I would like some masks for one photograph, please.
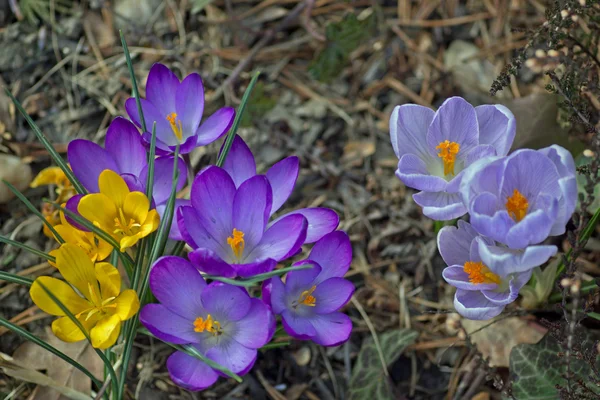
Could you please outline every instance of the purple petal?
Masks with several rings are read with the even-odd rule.
[[[307,317],[300,316],[293,312],[287,309],[282,312],[282,323],[285,330],[289,335],[295,338],[302,340],[310,339],[316,336],[317,333],[311,322],[311,320]]]
[[[298,157],[293,156],[284,159],[275,164],[268,170],[266,174],[273,191],[273,204],[270,212],[272,216],[287,200],[293,191],[299,172],[299,161]]]
[[[335,230],[339,223],[339,218],[336,212],[327,208],[306,208],[302,209],[299,209],[283,215],[279,217],[270,223],[270,226],[291,215],[296,215],[300,214],[306,218],[308,222],[308,226],[306,236],[305,243],[313,243],[317,241],[327,234]]]
[[[501,276],[507,276],[508,274],[528,271],[547,262],[557,251],[557,247],[552,245],[529,246],[524,249],[519,249],[515,250],[504,247],[496,246],[492,246],[480,239],[477,239],[478,251],[484,264],[488,266]]]
[[[532,274],[532,270],[530,270],[525,272],[519,273],[512,277],[509,283],[509,290],[502,292],[486,290],[482,291],[482,293],[485,297],[489,301],[498,306],[504,306],[511,303],[516,300],[519,294],[520,289],[528,282]]]
[[[193,135],[198,128],[201,120],[204,108],[204,90],[202,80],[199,74],[193,73],[185,78],[179,85],[176,93],[175,104],[177,116],[181,121],[183,130],[183,138],[185,139]]]
[[[393,148],[396,155],[399,159],[406,154],[413,154],[424,160],[430,159],[436,156],[436,153],[431,154],[427,147],[427,133],[430,125],[436,113],[429,108],[412,104],[397,106],[394,109],[390,119],[390,136]]]
[[[458,155],[465,154],[479,144],[479,130],[476,112],[472,105],[460,97],[453,97],[446,100],[438,110],[435,115],[431,123],[427,136],[427,142],[429,150],[437,153],[436,146],[447,140],[458,143],[460,147]]]
[[[475,197],[484,192],[497,196],[503,180],[506,158],[493,157],[489,157],[476,162],[463,171],[463,175],[460,183],[459,192],[462,196],[463,202],[469,211],[471,211],[473,200]]]
[[[465,166],[469,166],[478,161],[482,159],[496,155],[496,149],[491,145],[479,145],[472,148],[465,156]]]
[[[308,259],[314,261],[321,266],[322,270],[317,281],[321,282],[333,277],[343,277],[349,269],[352,259],[352,247],[348,235],[342,231],[334,231],[324,236],[316,242],[311,251]]]
[[[313,326],[316,332],[316,336],[312,340],[316,343],[323,346],[336,346],[348,340],[352,330],[352,323],[348,315],[338,312],[327,314],[317,314],[311,320]]]
[[[169,256],[165,256],[158,259],[154,264],[150,274],[150,287],[155,297],[166,307],[171,311],[188,320],[194,321],[199,316],[204,314],[204,310],[200,298],[199,293],[206,289],[207,284],[197,270],[187,261],[181,257]]]
[[[77,139],[69,142],[67,153],[69,162],[74,175],[89,192],[94,193],[99,192],[98,181],[101,172],[108,169],[120,173],[119,169],[116,163],[110,154],[104,149],[98,145],[90,141],[82,139]]]
[[[470,260],[470,250],[471,242],[478,236],[479,236],[472,226],[467,222],[459,219],[458,223],[458,227],[450,226],[443,227],[439,232],[437,238],[437,243],[438,249],[444,261],[448,266],[457,265],[463,265]]]
[[[444,221],[455,219],[460,217],[465,214],[467,210],[462,201],[462,196],[458,193],[434,192],[426,192],[422,191],[413,195],[413,198],[416,203],[423,208],[423,214],[435,220]]]
[[[204,228],[203,222],[199,215],[193,207],[183,206],[178,210],[178,224],[182,235],[187,244],[194,249],[201,248],[211,250],[221,259],[226,259],[230,256],[231,250],[225,241],[216,241],[214,237]]]
[[[157,138],[155,145],[155,153],[157,156],[172,155],[173,151],[166,143]],[[151,147],[152,141],[152,134],[148,132],[144,132],[142,135],[142,140],[144,144],[148,149],[148,152]],[[180,149],[180,154],[182,154],[181,151]]]
[[[140,321],[153,335],[166,342],[177,344],[197,343],[200,339],[200,335],[194,331],[194,320],[186,319],[171,311],[161,304],[149,304],[144,307],[140,313]]]
[[[251,300],[251,306],[246,316],[235,323],[236,331],[233,337],[237,342],[246,347],[252,349],[257,349],[265,345],[271,339],[267,328],[271,322],[272,318],[272,314],[270,310],[263,302],[255,298]]]
[[[350,299],[355,289],[354,285],[349,281],[343,278],[334,277],[326,280],[318,284],[316,289],[313,293],[313,295],[316,299],[316,303],[313,311],[320,314],[330,313],[336,311],[346,304]]]
[[[466,291],[458,289],[455,295],[454,301],[454,305],[457,312],[464,317],[475,320],[488,320],[500,314],[503,310],[505,306],[496,306],[485,297],[481,292],[475,291]]]
[[[176,111],[176,94],[180,85],[180,82],[176,75],[168,68],[164,64],[155,63],[150,70],[146,85],[146,97],[158,110],[162,112],[165,116]],[[147,127],[150,131],[150,126]]]
[[[195,134],[197,138],[196,146],[204,146],[209,144],[220,138],[224,134],[228,131],[232,124],[235,114],[235,110],[231,107],[224,107],[218,110],[202,123]]]
[[[221,259],[216,253],[209,249],[205,248],[198,248],[187,255],[193,265],[200,271],[211,275],[215,275],[230,278],[235,278],[236,273],[232,266]]]
[[[163,148],[164,151],[169,149],[161,147],[161,142],[166,146],[172,146],[177,145],[178,141],[166,117],[173,111],[166,111],[160,110],[148,100],[144,99],[140,99],[140,101],[146,125],[147,132],[149,133],[148,139],[143,138],[151,144],[151,134],[153,127],[155,121],[156,125],[157,148]],[[135,99],[129,98],[125,104],[126,110],[132,121],[137,125],[141,127],[137,106]]]
[[[175,201],[173,218],[170,229],[168,237],[169,239],[183,242],[184,238],[179,228],[177,216],[180,208],[182,207],[189,206],[190,201],[186,199],[176,199]],[[166,208],[166,202],[156,207],[156,209],[162,221],[164,214]]]
[[[498,207],[498,200],[494,195],[488,192],[484,192],[474,198],[471,206],[470,217],[470,222],[475,229],[482,234],[500,242],[503,242],[507,233],[511,227],[515,225],[514,221],[505,210],[497,211]]]
[[[548,237],[558,211],[558,200],[550,198],[547,200],[551,203],[545,207],[529,213],[520,221],[510,228],[504,239],[499,241],[505,244],[510,248],[515,249],[520,249],[531,245],[540,243]],[[541,196],[539,196],[538,201]]]
[[[308,290],[314,285],[317,278],[322,271],[322,269],[316,262],[309,260],[303,260],[292,264],[295,266],[309,265],[313,268],[292,271],[287,274],[285,284],[287,293],[294,295],[296,295],[296,292],[301,292],[305,290]]]
[[[129,190],[133,192],[135,191],[139,191],[140,192],[145,193],[146,182],[142,182],[139,178],[140,177],[130,174],[120,174],[121,177],[125,182]]]
[[[147,164],[147,154],[146,149],[141,139],[141,136],[134,124],[122,117],[118,117],[113,120],[109,126],[106,134],[105,143],[105,147],[115,161],[119,169],[119,174],[130,174],[134,176],[139,176],[142,170]]]
[[[405,154],[400,160],[398,164],[398,168],[395,175],[407,186],[419,190],[425,190],[431,192],[436,192],[445,190],[448,184],[446,180],[438,176],[431,175],[427,168],[427,166],[423,160],[412,154]]]
[[[201,390],[207,388],[215,383],[218,378],[218,374],[210,367],[199,359],[176,350],[168,359],[166,364],[171,379],[175,384],[188,390],[195,391]]]
[[[173,179],[173,169],[175,161],[173,156],[163,156],[155,159],[154,166],[153,200],[154,200],[156,204],[163,204],[169,199],[172,187]],[[176,191],[180,191],[185,185],[187,177],[187,170],[185,162],[179,157],[177,165],[179,172]],[[145,183],[147,181],[148,167],[146,166],[140,174],[140,180]]]
[[[536,198],[542,193],[558,198],[560,197],[561,193],[558,183],[559,176],[555,165],[544,155],[536,151],[527,149],[523,149],[515,152],[506,159],[506,167],[504,173],[504,178],[501,190],[501,198],[506,199],[513,195],[514,189],[516,189],[530,201]]]
[[[268,300],[265,295],[265,291],[263,288],[263,300],[269,304],[275,314],[280,314],[286,309],[285,300],[285,296],[286,292],[285,287],[280,277],[276,276],[270,279],[269,278],[268,289]]]
[[[187,154],[189,153],[197,147],[196,140],[197,139],[195,135],[192,135],[186,139],[183,144],[180,145],[180,149],[179,150],[180,154]],[[176,146],[170,146],[171,152],[173,152],[176,150]]]
[[[233,264],[232,266],[237,276],[244,278],[249,278],[256,275],[265,273],[270,272],[276,268],[277,261],[271,258],[266,259],[257,261],[243,264]]]
[[[223,165],[223,169],[231,176],[235,184],[236,188],[240,186],[246,180],[256,175],[256,166],[253,154],[252,153],[247,145],[239,135],[235,135],[232,145]],[[221,152],[224,151],[222,147]]]
[[[469,275],[464,271],[464,267],[460,265],[453,265],[444,269],[442,275],[444,279],[451,285],[459,289],[464,290],[471,291],[492,290],[496,289],[498,285],[494,283],[488,284],[484,283],[478,284],[471,283],[469,279]]]
[[[217,320],[232,321],[238,321],[247,315],[251,307],[251,300],[245,289],[235,286],[223,284],[219,282],[213,282],[206,287],[200,296],[205,309]]]
[[[79,203],[83,195],[77,194],[68,199],[66,203],[65,208],[70,211],[77,215],[82,216],[79,214],[78,207]],[[73,226],[79,230],[86,232],[90,232],[90,230],[79,224],[66,213],[65,212],[65,217],[68,223]]]
[[[260,241],[246,258],[248,260],[258,260],[267,258],[271,258],[277,261],[285,259],[295,254],[305,241],[308,223],[305,217],[297,214],[288,216],[279,220],[269,228],[264,233]]]
[[[217,363],[235,373],[240,373],[243,371],[247,371],[255,362],[257,355],[257,349],[250,349],[240,344],[235,340],[232,339],[227,341],[223,341],[217,346],[207,351],[206,356]]]
[[[272,193],[270,185],[266,177],[262,175],[257,175],[245,181],[238,189],[234,197],[232,217],[232,224],[233,228],[243,232],[246,250],[246,254],[252,251],[262,238],[270,213],[272,201]],[[251,261],[257,258],[242,257]]]
[[[505,156],[509,151],[514,139],[516,131],[516,119],[509,109],[502,105],[484,105],[475,107],[479,128],[479,144],[491,144],[496,150],[496,155],[501,156]]]

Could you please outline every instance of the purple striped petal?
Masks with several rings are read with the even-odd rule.
[[[499,286],[494,283],[488,284],[484,283],[478,284],[471,283],[469,279],[469,275],[464,271],[464,267],[460,265],[453,265],[444,269],[442,275],[444,279],[451,285],[459,289],[469,291],[494,290]]]
[[[176,350],[168,359],[166,364],[171,380],[176,384],[181,387],[191,391],[197,391],[205,389],[214,384],[217,380],[219,376],[213,369],[199,359]]]
[[[299,173],[299,161],[298,157],[293,156],[284,159],[275,164],[268,170],[266,174],[273,191],[273,204],[271,210],[271,216],[287,201],[293,190]]]
[[[438,232],[437,241],[438,250],[444,261],[448,266],[455,265],[463,265],[470,260],[470,249],[472,241],[478,236],[479,236],[472,226],[467,221],[459,220],[456,227],[452,226],[445,226]]]
[[[232,145],[223,165],[223,168],[232,178],[237,188],[246,180],[256,175],[256,166],[254,157],[248,146],[239,135],[235,135]],[[221,147],[221,152],[224,150]]]
[[[202,123],[195,133],[197,139],[196,146],[204,146],[209,144],[218,139],[228,131],[234,121],[235,111],[232,107],[224,107],[218,110]]]
[[[436,146],[447,140],[458,143],[460,147],[458,156],[468,153],[471,149],[479,144],[479,130],[477,116],[474,107],[461,97],[451,97],[445,101],[436,113],[432,121],[427,134],[427,143],[430,152],[437,154]]]
[[[89,192],[94,193],[99,192],[98,181],[101,172],[108,169],[120,173],[117,164],[108,152],[97,144],[87,140],[81,139],[77,139],[69,142],[67,153],[69,162],[74,175]]]
[[[431,192],[436,192],[445,190],[448,184],[446,180],[438,176],[434,176],[430,174],[424,161],[417,156],[412,154],[403,155],[398,164],[398,168],[395,175],[407,186],[419,190],[423,190]]]
[[[499,240],[508,246],[509,248],[518,249],[524,248],[531,245],[540,243],[547,238],[552,228],[556,216],[558,212],[558,200],[555,198],[548,198],[549,204],[545,207],[529,213],[520,221],[510,228],[503,240]],[[539,200],[541,196],[537,198]]]
[[[547,262],[558,250],[556,246],[551,245],[529,246],[524,249],[511,249],[504,247],[491,245],[480,238],[477,238],[478,251],[484,264],[489,266],[498,274],[502,276],[506,276],[510,274],[524,272],[530,270]]]
[[[139,176],[142,170],[147,164],[147,153],[140,134],[134,124],[122,117],[117,117],[110,124],[107,131],[105,141],[105,148],[115,161],[117,165],[120,174],[130,174],[134,176]]]
[[[177,117],[181,121],[183,130],[183,138],[185,139],[193,135],[199,127],[204,109],[204,89],[202,80],[199,74],[193,72],[183,80],[177,89],[175,101],[175,106]]]
[[[397,106],[394,109],[390,119],[390,137],[393,148],[396,155],[399,159],[406,154],[414,154],[424,161],[429,160],[436,157],[437,153],[430,153],[426,144],[427,133],[435,115],[435,112],[429,108],[412,104]]]
[[[509,283],[509,289],[503,292],[485,290],[481,292],[485,297],[489,301],[498,306],[504,306],[509,304],[516,300],[522,287],[528,282],[532,274],[532,270],[530,270],[525,272],[519,273],[512,277]]]
[[[416,203],[423,208],[423,214],[432,219],[442,221],[452,220],[453,219],[458,218],[465,214],[467,210],[462,201],[462,196],[458,193],[434,192],[427,192],[423,191],[413,195],[413,198]]]
[[[484,105],[475,107],[479,128],[479,144],[491,144],[496,150],[496,155],[501,156],[505,156],[509,151],[514,139],[516,132],[516,119],[510,110],[504,106],[499,105]]]
[[[497,306],[490,302],[480,291],[466,291],[458,289],[455,295],[454,301],[454,305],[457,312],[464,317],[475,320],[488,320],[500,314],[503,310],[505,306]]]

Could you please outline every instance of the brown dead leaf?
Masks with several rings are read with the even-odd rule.
[[[27,189],[32,179],[32,172],[30,166],[22,162],[21,158],[7,154],[0,154],[0,204],[4,204],[14,197],[13,193],[10,190],[2,181],[4,180],[16,187],[20,191]]]
[[[26,342],[14,352],[13,357],[18,363],[24,367],[36,370],[46,370],[47,376],[61,385],[83,393],[89,393],[91,388],[91,380],[83,373],[68,363],[31,342]],[[72,343],[67,343],[60,340],[47,328],[44,340],[81,364],[97,377],[101,378],[103,373],[103,363],[94,350],[87,341]],[[67,398],[50,387],[45,386],[40,388],[32,400],[62,400]]]
[[[537,343],[545,335],[545,329],[534,322],[521,319],[517,317],[509,317],[490,325],[491,321],[478,321],[463,319],[461,323],[463,327],[470,336],[471,340],[484,357],[490,359],[490,366],[495,367],[508,367],[510,352],[514,346],[525,343],[530,344]],[[486,328],[480,329],[488,324]]]
[[[365,158],[374,154],[376,149],[375,147],[375,143],[371,141],[351,141],[346,144],[344,148],[344,153],[342,157],[342,162],[358,163],[360,165]]]

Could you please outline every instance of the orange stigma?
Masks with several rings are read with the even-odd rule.
[[[464,264],[464,270],[469,276],[469,282],[476,284],[483,284],[481,283],[489,284],[493,283],[497,284],[501,284],[501,278],[496,274],[490,271],[488,267],[481,262],[473,262],[469,261]]]
[[[236,258],[239,260],[241,259],[244,250],[245,244],[244,238],[244,233],[234,228],[231,236],[227,238],[227,244],[229,244]]]
[[[177,115],[176,113],[172,113],[168,115],[167,115],[166,119],[168,120],[175,136],[181,142],[182,140],[183,130],[181,121],[177,119]]]
[[[529,205],[527,198],[520,193],[517,189],[514,189],[512,196],[508,197],[507,201],[505,205],[508,212],[511,217],[517,222],[521,221],[525,216],[527,212]]]
[[[315,307],[316,303],[316,299],[312,294],[316,289],[316,285],[313,285],[310,289],[302,292],[298,300],[298,304],[303,304],[310,307]]]
[[[460,149],[460,144],[446,140],[440,143],[435,149],[439,150],[438,157],[442,159],[444,167],[444,175],[454,175],[454,167],[456,156]]]
[[[194,331],[201,333],[205,331],[209,332],[215,336],[219,335],[222,331],[221,332],[221,327],[219,322],[214,320],[209,313],[206,318],[198,317],[194,322]]]

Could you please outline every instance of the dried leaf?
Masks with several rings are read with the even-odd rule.
[[[467,93],[474,93],[487,94],[492,84],[496,78],[497,74],[492,63],[479,57],[480,49],[475,44],[461,40],[454,40],[444,53],[444,65],[454,76],[454,80],[461,89]],[[499,92],[498,97],[504,95],[504,92]]]
[[[2,181],[4,180],[10,183],[21,191],[25,190],[29,185],[33,178],[31,168],[28,164],[23,163],[21,159],[18,157],[7,154],[0,154],[0,204],[4,204],[14,197],[13,193],[10,190]]]

